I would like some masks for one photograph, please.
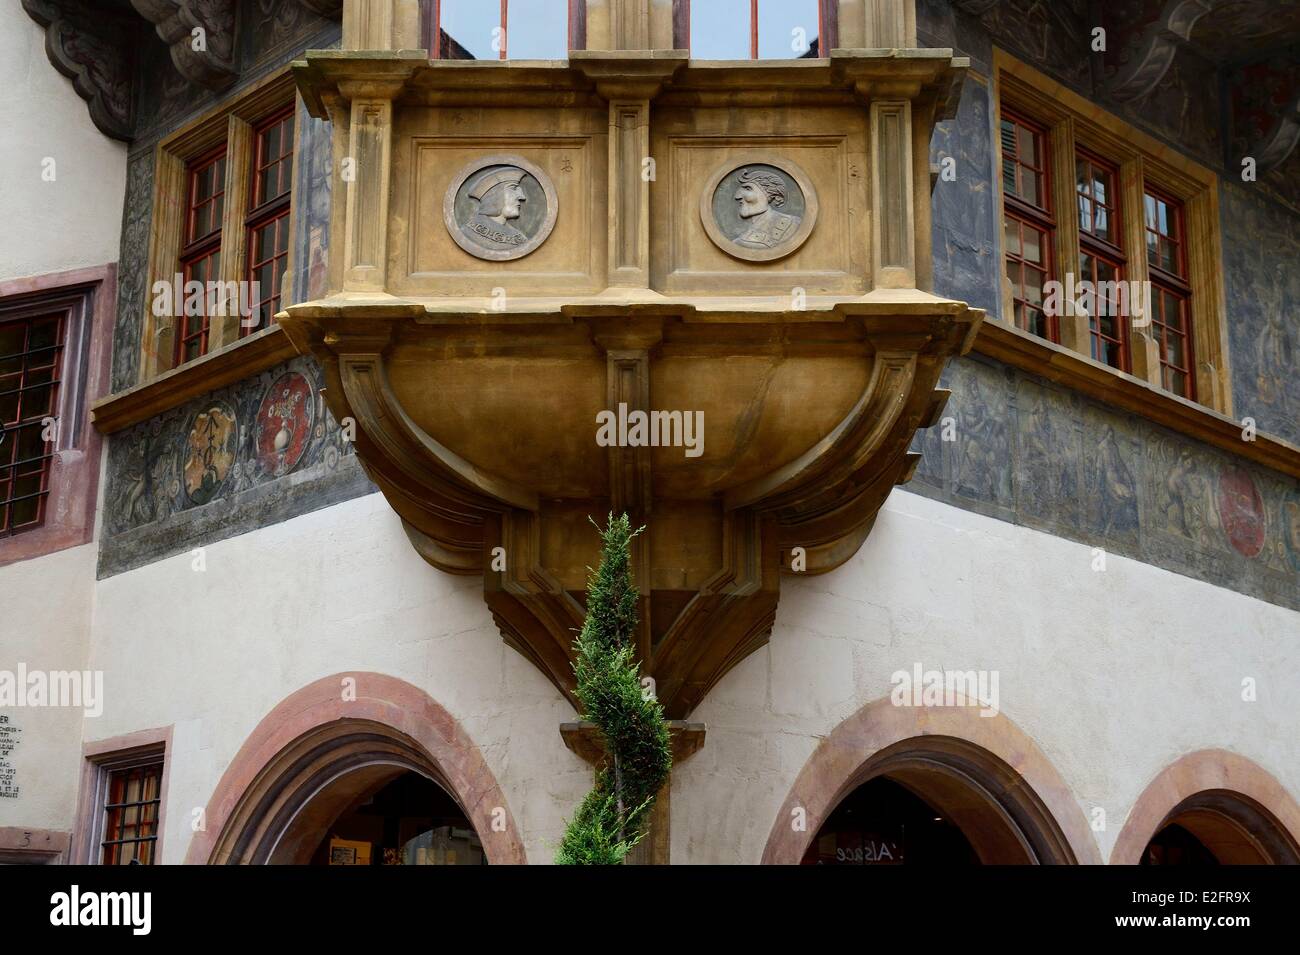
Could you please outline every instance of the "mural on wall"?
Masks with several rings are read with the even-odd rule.
[[[154,153],[150,150],[132,155],[128,162],[121,243],[117,279],[118,283],[117,320],[114,326],[111,387],[114,392],[136,385],[139,372],[142,327],[146,297],[145,283],[147,274],[149,237],[155,166]]]
[[[942,385],[953,390],[941,423],[918,434],[913,448],[925,455],[907,489],[964,508],[1094,546],[1300,610],[1300,488],[1295,481],[999,363],[975,356],[955,360],[944,373]]]
[[[308,359],[299,357],[238,383],[203,396],[112,436],[110,440],[100,572],[102,576],[207,542],[373,491],[357,464],[352,446],[325,407],[320,368]]]
[[[1254,417],[1258,428],[1278,435],[1294,443],[1300,443],[1300,378],[1296,373],[1300,352],[1300,326],[1295,317],[1295,305],[1300,299],[1300,215],[1267,201],[1248,184],[1225,183],[1221,191],[1221,214],[1230,355],[1235,418]]]
[[[989,89],[984,82],[969,77],[963,86],[956,118],[937,124],[931,140],[931,163],[940,166],[941,173],[932,190],[932,242],[935,292],[985,309],[993,317],[1000,316],[1000,261],[994,224],[999,218],[994,211],[995,198],[992,177],[992,151]],[[953,159],[951,179],[941,175],[946,159]]]

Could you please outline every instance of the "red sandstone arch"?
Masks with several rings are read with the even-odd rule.
[[[1300,805],[1277,779],[1249,759],[1224,749],[1209,749],[1188,753],[1164,769],[1148,784],[1131,809],[1110,856],[1110,864],[1139,864],[1148,843],[1166,824],[1176,821],[1191,831],[1225,863],[1294,863],[1300,860]]]
[[[188,864],[225,864],[272,861],[302,861],[302,849],[310,840],[310,818],[342,811],[347,796],[337,781],[348,776],[347,793],[374,790],[407,769],[436,781],[458,802],[475,829],[491,864],[526,864],[526,856],[505,797],[480,752],[456,719],[421,689],[392,676],[371,672],[346,672],[322,678],[296,691],[271,710],[250,734],[217,785],[206,809],[206,830],[195,834],[185,858]],[[355,679],[355,699],[344,700],[344,678]],[[504,818],[504,831],[493,831],[494,810],[498,820]]]
[[[797,864],[823,823],[850,792],[869,779],[888,774],[960,822],[965,818],[969,825],[961,827],[982,860],[990,862],[1024,861],[1101,864],[1100,853],[1081,808],[1066,784],[1032,740],[1005,716],[980,717],[978,707],[896,707],[887,696],[862,707],[824,738],[802,769],[773,824],[762,860],[764,864]],[[790,820],[800,806],[806,813],[806,831],[795,831]],[[993,822],[991,829],[973,825],[975,817]]]

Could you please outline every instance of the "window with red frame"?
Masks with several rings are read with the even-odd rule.
[[[226,155],[223,147],[190,165],[188,172],[187,211],[181,257],[181,271],[186,284],[193,281],[205,283],[218,280],[225,188]],[[185,295],[186,304],[177,320],[175,343],[175,364],[181,364],[207,354],[210,331],[209,298],[206,291],[201,300]]]
[[[248,252],[248,281],[257,283],[257,299],[253,304],[253,314],[240,320],[240,337],[270,326],[276,313],[280,310],[289,250],[289,234],[294,142],[294,113],[291,107],[259,124],[256,134],[249,214],[246,220]]]
[[[586,0],[424,0],[425,43],[434,59],[566,59],[570,48],[585,48]]]
[[[816,0],[701,0],[689,4],[687,37],[675,41],[690,50],[692,58],[706,60],[807,58],[820,56],[821,38],[827,35],[826,23],[832,5]]]
[[[1128,371],[1130,366],[1127,329],[1131,305],[1118,283],[1123,281],[1126,261],[1120,241],[1116,168],[1086,153],[1076,155],[1076,188],[1079,222],[1080,253],[1079,282],[1090,281],[1094,290],[1092,313],[1089,317],[1091,357],[1123,371]]]
[[[44,520],[54,446],[46,440],[48,419],[57,417],[61,364],[65,331],[61,314],[4,321],[0,325],[0,538],[41,526]]]
[[[1021,117],[1004,112],[1001,118],[1002,170],[1004,194],[1004,236],[1006,272],[1011,289],[1015,326],[1055,342],[1059,339],[1056,317],[1044,312],[1044,286],[1052,276],[1052,245],[1055,222],[1052,212],[1049,186],[1046,129]]]
[[[1148,187],[1144,195],[1144,211],[1147,260],[1152,289],[1152,335],[1159,349],[1162,386],[1171,393],[1190,399],[1194,399],[1193,344],[1190,328],[1190,287],[1187,280],[1183,208],[1176,201]]]
[[[163,764],[160,762],[109,771],[107,783],[101,861],[105,865],[155,864],[155,848],[157,841]]]

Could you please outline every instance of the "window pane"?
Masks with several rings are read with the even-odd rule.
[[[759,0],[758,36],[759,40],[759,57],[767,59],[797,58],[816,54],[815,47],[819,30],[819,0]]]
[[[500,48],[500,7],[496,0],[442,0],[440,5],[441,15],[441,28],[453,42],[468,51],[473,59],[498,59]],[[564,19],[567,25],[567,13]],[[493,49],[494,42],[498,48]]]
[[[1100,238],[1111,240],[1110,227],[1107,211],[1104,207],[1097,206],[1095,218],[1093,222],[1092,231]]]
[[[1001,138],[1004,157],[1015,158],[1017,154],[1016,145],[1016,129],[1015,125],[1012,121],[1005,119],[1001,119]]]
[[[1156,200],[1150,194],[1144,195],[1144,211],[1146,226],[1150,229],[1156,228]]]
[[[1018,257],[1022,256],[1022,248],[1020,240],[1020,229],[1018,221],[1009,217],[1004,217],[1004,233],[1006,249],[1006,254]]]
[[[750,0],[708,0],[690,5],[691,58],[705,60],[748,59],[750,55]]]
[[[568,0],[509,0],[507,20],[507,53],[511,59],[565,59],[568,55]],[[491,0],[477,0],[484,6],[496,6]]]
[[[1022,166],[1021,173],[1021,198],[1033,205],[1040,207],[1044,205],[1041,199],[1040,180],[1040,175]]]
[[[1100,170],[1094,170],[1093,190],[1093,196],[1099,204],[1108,204],[1106,184],[1106,177]]]
[[[1183,335],[1170,334],[1167,338],[1166,343],[1166,360],[1169,364],[1181,367],[1186,367]]]
[[[1086,196],[1081,194],[1078,198],[1080,227],[1081,230],[1090,232],[1093,230],[1092,207],[1092,203]]]
[[[1017,130],[1019,143],[1018,149],[1020,161],[1026,165],[1039,166],[1037,159],[1037,135],[1031,130],[1024,126],[1018,126]]]
[[[1038,230],[1027,227],[1023,230],[1023,239],[1024,243],[1023,258],[1030,262],[1039,263],[1043,262],[1041,243],[1043,236]]]

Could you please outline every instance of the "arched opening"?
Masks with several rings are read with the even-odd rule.
[[[415,686],[382,674],[359,672],[322,678],[292,694],[267,714],[245,741],[218,783],[204,815],[208,825],[195,834],[187,854],[187,862],[217,864],[305,864],[327,862],[385,864],[523,864],[527,860],[504,796],[478,749],[451,714]]]
[[[217,845],[217,861],[253,864],[307,864],[311,863],[382,864],[386,853],[393,864],[404,860],[409,847],[412,863],[447,864],[449,847],[451,863],[483,860],[483,847],[477,831],[433,760],[408,735],[368,720],[344,719],[311,729],[290,743],[257,777],[231,819]],[[422,836],[425,850],[443,850],[418,852]]]
[[[929,736],[903,740],[878,752],[865,762],[808,845],[801,860],[805,864],[912,864],[916,865],[1065,864],[1076,862],[1071,847],[1047,808],[1017,772],[999,758],[967,741],[951,737]]]
[[[411,770],[399,770],[392,779],[371,781],[335,820],[324,825],[323,834],[309,861],[314,865],[487,865],[482,844],[471,823],[454,799],[432,780]],[[348,783],[345,776],[339,783]]]
[[[1300,807],[1285,786],[1263,768],[1240,754],[1218,748],[1190,752],[1164,768],[1145,788],[1132,807],[1110,855],[1111,864],[1174,865],[1300,864]]]
[[[1183,800],[1163,820],[1143,851],[1140,865],[1186,866],[1300,864],[1296,843],[1272,814],[1249,797],[1223,790],[1211,790],[1195,794]]]

